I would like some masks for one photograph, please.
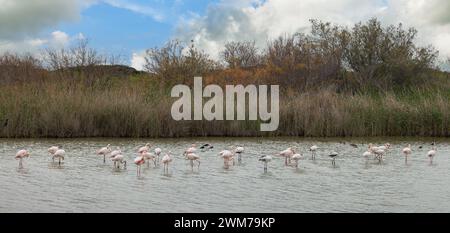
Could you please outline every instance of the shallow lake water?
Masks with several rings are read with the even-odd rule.
[[[349,139],[257,138],[184,138],[180,139],[66,139],[62,140],[38,139],[0,139],[0,212],[450,212],[450,139],[437,139],[437,154],[431,166],[426,154],[433,139],[407,138],[353,138]],[[165,152],[171,150],[174,159],[169,169],[169,174],[164,174],[162,166],[148,168],[143,166],[140,178],[136,173],[136,167],[133,163],[138,148],[148,142],[161,148]],[[264,174],[263,165],[257,158],[262,155],[273,155],[291,146],[296,146],[304,156],[297,168],[284,166],[284,158],[274,156],[268,167],[268,172]],[[126,171],[114,169],[111,161],[103,162],[103,158],[95,154],[96,150],[111,143],[112,149],[121,148],[128,162]],[[210,143],[214,145],[213,151],[197,152],[201,157],[200,169],[192,171],[188,161],[184,159],[182,152],[193,143],[197,144]],[[233,145],[245,146],[242,162],[226,170],[218,152]],[[364,158],[362,154],[367,148],[369,141],[379,145],[390,142],[393,146],[380,165],[377,160]],[[55,144],[66,150],[66,157],[61,167],[53,162],[46,149]],[[23,169],[18,169],[18,161],[14,159],[15,152],[23,148],[29,150],[32,156],[25,159]],[[401,151],[410,142],[413,152],[406,166]],[[314,161],[307,149],[314,143],[320,148]],[[330,151],[338,151],[336,166],[332,166],[331,159],[327,156]],[[356,143],[359,148],[353,148],[349,143]]]

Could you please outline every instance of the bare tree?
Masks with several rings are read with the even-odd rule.
[[[203,75],[215,69],[216,63],[210,59],[207,54],[195,48],[193,44],[190,46],[185,46],[178,40],[169,41],[163,48],[155,48],[147,50],[145,60],[146,62],[144,66],[145,70],[151,73],[167,80],[170,79],[183,79],[181,80],[191,79],[195,76]]]
[[[17,54],[7,53],[0,55],[0,83],[8,83],[18,81],[24,81],[35,80],[41,77],[45,71],[42,66],[42,62],[34,56],[30,54],[25,54],[21,55]]]
[[[89,46],[89,39],[79,39],[75,45],[71,47],[67,48],[56,49],[52,48],[46,48],[45,53],[44,60],[51,70],[61,70],[71,68],[79,68],[107,64],[107,60],[106,56],[100,54],[94,49]]]
[[[225,49],[221,54],[223,58],[230,68],[243,68],[252,67],[256,66],[260,64],[260,58],[258,54],[258,50],[256,46],[254,41],[251,42],[247,41],[245,42],[229,42],[225,44]]]

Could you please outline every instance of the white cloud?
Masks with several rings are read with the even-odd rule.
[[[51,37],[52,36],[50,45],[53,47],[62,48],[60,47],[64,47],[69,43],[69,39],[70,41],[69,35],[64,32],[59,31],[55,31],[51,33]]]
[[[140,14],[146,15],[152,17],[153,19],[157,21],[161,21],[164,19],[164,15],[159,11],[151,7],[144,5],[142,5],[125,0],[103,0],[103,2],[117,8],[119,8],[131,11]]]
[[[41,32],[55,27],[62,22],[69,22],[79,20],[81,9],[90,5],[95,0],[41,0],[37,1],[21,0],[0,0],[0,54],[5,52],[32,53],[37,53],[42,48],[46,46],[55,47],[62,47],[68,44],[71,39],[66,33],[59,31],[55,31],[46,35]]]
[[[52,48],[59,49],[67,46],[73,41],[79,39],[82,34],[78,34],[70,37],[67,33],[60,31],[55,31],[42,38],[37,38],[17,40],[12,41],[4,40],[0,40],[0,54],[7,52],[20,53],[29,53],[33,54],[38,55],[40,50],[47,47]]]
[[[59,0],[41,0],[37,1],[21,0],[0,0],[0,40],[7,40],[11,41],[37,35],[43,29],[54,26],[57,26],[60,22],[77,20],[82,6],[83,0],[67,0],[63,1]]]
[[[332,1],[324,0],[286,0],[280,1],[276,0],[254,1],[248,0],[238,3],[223,0],[219,3],[210,5],[204,17],[194,15],[187,19],[181,19],[175,37],[185,41],[194,40],[197,46],[205,50],[215,58],[219,57],[219,52],[227,41],[254,40],[258,46],[263,47],[269,39],[285,34],[291,34],[297,32],[306,32],[310,30],[309,19],[317,19],[342,25],[350,26],[359,21],[365,21],[375,16],[385,24],[396,24],[401,22],[406,26],[413,26],[419,30],[418,43],[424,45],[433,44],[441,53],[441,59],[450,55],[450,13],[450,1],[446,0],[339,0]]]
[[[140,71],[144,70],[144,66],[146,61],[145,60],[145,52],[141,52],[137,53],[136,52],[132,54],[131,63],[131,67],[135,68],[135,69]]]

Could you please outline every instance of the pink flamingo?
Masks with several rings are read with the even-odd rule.
[[[163,156],[161,162],[163,163],[164,167],[164,172],[168,173],[169,169],[169,165],[172,161],[171,155],[170,157],[171,152],[169,151],[168,153]]]
[[[309,151],[311,151],[312,159],[315,160],[316,152],[318,149],[319,148],[315,145],[314,145],[310,147]]]
[[[150,164],[150,160],[153,161],[155,167],[157,166],[156,157],[153,153],[150,153],[146,151],[143,151],[141,154],[146,161],[147,159],[147,165],[149,168]]]
[[[113,165],[115,168],[116,164],[116,160],[114,160],[115,157],[122,154],[122,150],[121,152],[120,148],[119,146],[116,150],[112,151],[111,150],[110,157],[113,162],[115,163]]]
[[[126,160],[125,162],[123,154],[119,153],[120,154],[117,154],[113,156],[111,156],[111,160],[115,163],[114,164],[115,167],[117,163],[117,168],[121,169],[120,168],[120,164],[123,164],[123,168],[126,169]]]
[[[110,153],[111,153],[110,144],[109,144],[105,147],[104,147],[97,151],[97,155],[103,155],[103,162],[106,163],[106,155]]]
[[[186,156],[188,154],[197,152],[196,151],[196,144],[192,144],[191,147],[186,150],[185,150],[183,154]]]
[[[150,149],[150,144],[148,143],[146,144],[144,145],[146,146],[141,147],[138,149],[138,153],[148,152]]]
[[[134,160],[134,162],[137,166],[137,176],[140,176],[141,170],[141,165],[145,163],[145,160],[143,156],[141,155],[137,156]]]
[[[157,160],[159,163],[160,159],[160,156],[162,152],[163,151],[159,148],[155,148],[154,152],[155,152],[156,157],[157,155]]]
[[[297,153],[298,154],[294,154],[292,157],[292,160],[296,161],[295,162],[295,167],[298,168],[298,161],[302,159],[303,157],[302,155]]]
[[[430,161],[430,165],[432,164],[433,160],[433,159],[435,156],[437,152],[437,150],[434,145],[432,148],[432,150],[428,151],[427,156],[429,157]]]
[[[52,160],[54,163],[54,156],[55,152],[59,149],[57,146],[53,146],[48,149],[49,154],[52,156]]]
[[[219,155],[223,158],[224,162],[224,166],[225,168],[229,168],[229,162],[232,161],[234,166],[234,153],[232,151],[226,150],[224,150],[220,152]]]
[[[52,158],[53,162],[55,157],[56,158],[58,159],[58,165],[61,165],[61,160],[64,160],[65,150],[61,149],[58,149],[54,154]]]
[[[368,150],[369,151],[367,151],[363,153],[363,157],[368,158],[372,155],[372,152]]]
[[[23,150],[20,150],[16,153],[15,158],[15,159],[19,159],[19,168],[22,168],[23,166],[22,160],[25,158],[30,156],[29,152],[27,150],[21,149]]]
[[[295,149],[297,148],[293,147],[280,152],[279,155],[283,157],[285,157],[285,166],[289,166],[288,165],[290,162],[291,158],[295,153]]]
[[[375,158],[377,158],[377,160],[378,158],[380,165],[386,152],[381,148],[387,148],[385,147],[373,147],[372,144],[369,144],[369,151],[375,155]]]
[[[411,149],[411,145],[409,143],[408,146],[403,149],[402,152],[404,154],[405,158],[405,164],[407,164],[408,156],[411,155],[412,151]]]
[[[190,164],[193,172],[194,161],[196,161],[198,164],[198,168],[199,170],[200,162],[200,157],[197,155],[193,153],[187,153],[186,155],[185,153],[185,158],[190,161]]]

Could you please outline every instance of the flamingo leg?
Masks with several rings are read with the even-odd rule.
[[[107,155],[103,154],[104,159],[103,160],[104,163],[106,163],[106,156]]]

